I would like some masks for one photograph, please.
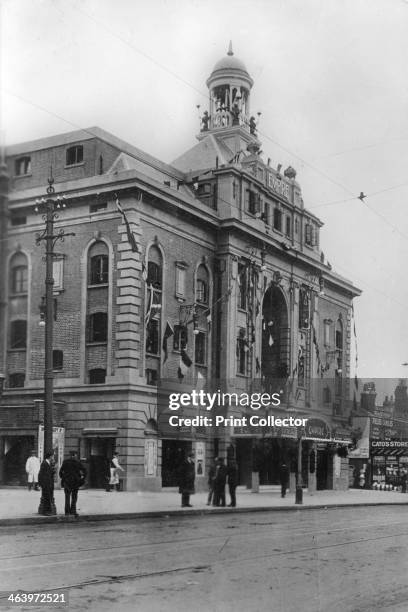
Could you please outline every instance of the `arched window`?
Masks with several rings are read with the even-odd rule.
[[[93,244],[88,253],[88,284],[91,285],[106,284],[109,280],[109,261],[108,248],[105,243],[100,241]]]
[[[343,351],[343,326],[341,320],[339,319],[336,324],[336,332],[335,337],[336,349]]]
[[[337,396],[342,396],[342,388],[343,366],[343,326],[342,322],[339,318],[336,323],[335,336],[336,354],[337,366],[335,372],[335,392]]]
[[[310,324],[310,307],[309,292],[306,287],[302,287],[299,292],[299,329],[305,329],[309,328]]]
[[[26,256],[22,253],[16,253],[12,258],[10,264],[10,294],[26,294],[28,290],[28,273],[27,260]]]
[[[151,246],[148,253],[147,274],[146,309],[145,321],[146,323],[146,353],[153,355],[160,355],[161,317],[162,296],[163,280],[163,259],[160,249],[156,246]]]
[[[83,162],[83,146],[81,145],[76,145],[67,149],[66,154],[66,165],[73,165],[78,164]]]

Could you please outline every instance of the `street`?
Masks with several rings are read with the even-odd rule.
[[[36,526],[0,527],[0,579],[2,592],[1,609],[24,609],[17,606],[8,607],[6,592],[21,590],[28,592],[65,589],[69,594],[69,611],[181,611],[194,609],[200,611],[267,610],[275,612],[408,610],[408,529],[406,525],[406,508],[386,506],[285,512],[281,511],[163,518]]]

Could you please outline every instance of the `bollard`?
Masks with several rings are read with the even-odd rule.
[[[301,486],[296,486],[295,499],[295,504],[303,504],[303,490]]]

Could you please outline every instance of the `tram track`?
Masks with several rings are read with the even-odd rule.
[[[406,525],[406,521],[391,522],[380,524],[377,522],[355,524],[351,527],[333,527],[316,530],[311,530],[310,526],[306,525],[295,527],[291,526],[291,533],[295,534],[299,537],[310,536],[314,537],[319,536],[328,536],[335,534],[365,529],[369,529],[374,527],[381,529]],[[106,551],[107,545],[84,548],[74,548],[63,550],[50,551],[48,550],[40,553],[0,556],[0,563],[12,560],[58,556],[76,553],[99,552]],[[109,545],[109,550],[116,550],[138,548],[138,549],[150,547],[150,548],[159,547],[180,543],[179,537],[172,539],[140,543]],[[274,528],[266,534],[262,532],[262,538],[264,541],[267,534],[271,538],[276,538],[276,532],[282,533],[282,524],[266,522],[262,523],[256,522],[252,522],[247,525],[249,526]],[[213,541],[217,542],[224,537],[221,533],[210,535],[197,536],[189,538],[183,538],[183,542],[188,544]],[[244,531],[240,533],[228,533],[225,537],[237,539],[244,538],[248,535],[248,531]],[[239,529],[241,525],[227,525],[224,529]],[[386,537],[392,537],[396,535],[407,535],[400,532],[397,534],[391,534]],[[104,530],[100,530],[102,534]]]
[[[146,572],[137,572],[128,574],[114,575],[104,575],[75,583],[67,584],[61,584],[57,586],[48,586],[39,590],[50,592],[57,592],[63,590],[70,590],[79,589],[90,586],[113,583],[122,583],[127,581],[140,580],[173,574],[189,572],[197,573],[207,571],[216,570],[218,566],[225,564],[225,558],[217,560],[213,560],[209,563],[188,565],[177,567],[159,569],[154,571]],[[362,544],[368,542],[372,543],[398,537],[408,537],[408,532],[403,533],[383,535],[369,538],[361,538],[316,546],[311,546],[301,547],[290,550],[276,550],[266,554],[242,556],[238,558],[228,558],[228,564],[232,565],[247,564],[251,562],[301,554],[304,553],[310,553],[338,548],[346,546]],[[60,563],[77,563],[81,560],[68,560]],[[6,599],[6,595],[0,594],[0,603]],[[89,562],[89,559],[83,559],[82,562]],[[28,569],[31,567],[26,565],[24,569]]]
[[[287,550],[280,550],[275,548],[273,552],[267,554],[228,559],[229,564],[235,564],[245,562],[303,553],[341,547],[369,542],[374,542],[394,538],[408,537],[408,531],[367,538],[361,538],[317,546],[309,546]],[[91,560],[96,562],[105,560],[106,546],[95,549],[86,549],[72,551],[78,553],[99,551],[105,553],[102,557],[78,559],[68,559],[56,561],[53,560],[48,563],[41,564],[41,568],[73,564],[87,563]],[[140,556],[140,550],[133,553],[120,555],[110,555],[110,560],[115,561]],[[17,571],[20,568],[12,567],[8,568],[0,567],[0,574]],[[33,565],[23,565],[20,569],[28,570],[39,567],[38,562]],[[195,541],[199,542],[203,539],[190,538],[183,541],[183,544],[190,543]],[[150,574],[130,574],[134,578],[143,578]],[[215,540],[218,544],[221,536],[217,535],[206,539],[207,540]],[[211,566],[221,563],[225,563],[225,559],[210,563]],[[59,551],[59,555],[66,555],[68,551]],[[180,545],[180,539],[170,542]],[[130,548],[140,547],[138,544],[129,545]],[[123,549],[128,547],[118,545],[118,549]],[[150,546],[162,546],[162,542]],[[32,555],[33,558],[37,558],[42,555]],[[350,529],[345,528],[341,531],[350,531]],[[173,568],[178,571],[185,571],[182,569]],[[324,531],[324,535],[330,535],[330,534]],[[223,545],[221,550],[226,549]],[[21,557],[18,558],[27,558],[27,556]],[[231,540],[230,535],[227,540]],[[309,533],[306,535],[314,535]]]

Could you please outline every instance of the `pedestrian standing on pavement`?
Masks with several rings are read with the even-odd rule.
[[[281,496],[283,499],[286,495],[286,491],[288,486],[289,476],[289,471],[287,466],[285,462],[282,462],[279,472],[279,476],[281,487]]]
[[[38,476],[38,481],[42,491],[41,501],[40,504],[41,511],[40,513],[47,516],[55,514],[53,506],[54,488],[54,476],[55,472],[54,461],[54,451],[50,451],[45,454],[45,459],[41,464]]]
[[[402,493],[406,493],[407,491],[407,472],[404,468],[401,473],[401,477],[400,481],[401,483],[401,491]]]
[[[124,468],[120,465],[119,460],[119,456],[117,452],[113,452],[113,457],[110,464],[110,474],[109,487],[109,491],[113,490],[115,486],[117,492],[121,491],[120,490],[119,472],[125,472]]]
[[[181,495],[181,507],[193,507],[190,503],[190,495],[195,493],[195,473],[194,454],[191,450],[187,455],[187,457],[181,464],[178,472],[179,482],[179,492]]]
[[[207,505],[211,505],[214,493],[214,484],[216,468],[216,465],[218,458],[216,457],[210,467],[208,477],[208,492]]]
[[[213,506],[226,506],[225,493],[225,488],[227,476],[227,469],[224,463],[224,459],[222,457],[218,457],[214,482],[214,491]]]
[[[227,471],[228,489],[229,487],[230,502],[229,507],[236,507],[236,488],[238,484],[238,466],[235,460],[232,459],[229,464]]]
[[[78,518],[77,507],[76,509],[79,488],[85,483],[86,469],[79,460],[76,452],[71,450],[69,458],[64,460],[60,469],[59,474],[61,481],[61,485],[64,489],[65,497],[65,515],[73,515]]]
[[[38,476],[40,469],[40,461],[36,454],[35,450],[32,450],[29,458],[27,459],[25,467],[28,479],[28,489],[30,492],[34,485],[34,490],[39,491],[38,480]]]

